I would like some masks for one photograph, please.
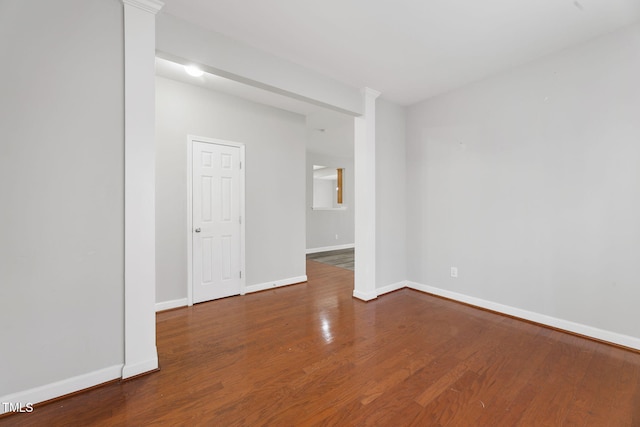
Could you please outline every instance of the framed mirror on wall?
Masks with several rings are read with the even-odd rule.
[[[344,168],[319,165],[313,164],[313,200],[312,209],[317,210],[345,210],[347,206],[343,203],[344,199]]]

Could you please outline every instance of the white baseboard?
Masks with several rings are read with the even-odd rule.
[[[401,289],[405,288],[407,287],[407,283],[406,281],[403,281],[395,283],[379,288],[375,288],[378,296],[395,291]]]
[[[306,249],[306,254],[311,254],[315,253],[331,251],[338,250],[355,248],[355,243],[350,243],[352,244],[347,244],[332,246],[314,248]]]
[[[640,338],[625,335],[566,320],[553,317],[493,302],[449,291],[434,287],[413,282],[406,282],[409,288],[461,302],[493,311],[538,323],[544,325],[615,344],[638,350],[640,350]]]
[[[353,292],[353,297],[354,297],[363,301],[370,301],[375,299],[378,297],[378,293],[375,290],[371,292],[363,292],[355,290]]]
[[[15,393],[0,397],[0,402],[20,403],[24,405],[28,403],[34,404],[46,401],[92,387],[121,377],[122,365],[114,365],[109,367],[60,381]],[[0,414],[5,413],[5,405],[0,405]]]
[[[269,289],[305,282],[307,281],[307,276],[305,275],[291,278],[256,284],[245,287],[245,293],[249,293],[256,292]]]
[[[367,293],[354,290],[353,297],[365,301],[369,301],[375,299],[379,296],[401,289],[408,287],[405,281],[395,283],[391,284],[378,288],[371,292],[367,292]]]
[[[179,299],[161,302],[155,304],[155,311],[158,312],[175,308],[186,306],[188,305],[188,299],[186,298],[181,298],[183,299]]]
[[[159,365],[158,363],[157,350],[156,348],[155,356],[147,360],[133,364],[125,364],[122,369],[122,378],[124,379],[129,378],[149,372],[157,369]]]

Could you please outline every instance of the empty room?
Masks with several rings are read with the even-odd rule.
[[[0,426],[127,425],[640,426],[640,84],[640,0],[341,1],[67,0],[0,0],[1,67],[0,128],[0,323],[4,329],[0,353]]]

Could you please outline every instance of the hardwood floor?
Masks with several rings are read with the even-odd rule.
[[[0,418],[0,426],[76,426],[99,425],[117,426],[180,425],[227,426],[301,426],[312,425],[345,426],[640,426],[640,354],[508,318],[407,289],[388,294],[366,304],[351,297],[353,272],[308,260],[309,283],[211,302],[157,314],[157,331],[161,371],[131,381],[115,383],[35,408],[34,412]]]

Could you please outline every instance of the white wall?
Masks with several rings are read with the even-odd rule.
[[[376,102],[376,289],[402,282],[407,279],[406,270],[406,176],[405,109],[384,99],[378,98]]]
[[[0,75],[0,282],[0,322],[2,326],[0,400],[6,401],[7,396],[65,380],[67,387],[71,379],[107,369],[108,379],[118,377],[123,361],[124,188],[123,61],[123,7],[120,2],[97,0],[62,0],[54,2],[26,2],[22,0],[4,0],[0,5],[0,55],[3,59]]]
[[[640,338],[638,315],[640,264],[640,113],[640,26],[636,25],[409,108],[407,121],[408,213],[408,279],[422,284],[631,337]],[[459,267],[459,279],[450,278],[450,266]]]
[[[320,248],[329,248],[335,246],[354,245],[354,213],[355,209],[354,194],[354,173],[353,158],[339,157],[315,152],[307,151],[306,156],[306,247],[308,251]],[[313,164],[331,167],[344,167],[343,205],[346,210],[315,210],[311,209],[313,201]],[[325,133],[321,133],[318,137],[323,137]],[[351,139],[353,130],[351,126]]]
[[[313,184],[313,207],[336,208],[338,207],[337,198],[337,179],[316,179],[314,175]]]
[[[187,298],[187,191],[186,171],[187,134],[246,143],[246,286],[272,282],[305,275],[305,120],[303,116],[250,102],[239,98],[164,78],[158,77],[156,81],[156,127],[157,149],[156,211],[157,243],[156,254],[157,276],[156,301],[163,302]]]

